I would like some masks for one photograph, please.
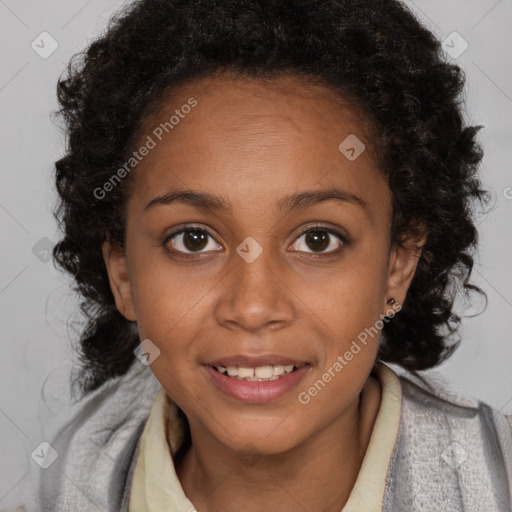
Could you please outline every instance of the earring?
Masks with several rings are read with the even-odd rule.
[[[392,307],[393,311],[394,312],[390,315],[388,314],[384,315],[387,317],[385,318],[390,318],[394,317],[397,312],[400,311],[401,307],[393,297],[391,297],[386,300],[386,304]]]

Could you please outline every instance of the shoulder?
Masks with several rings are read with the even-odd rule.
[[[399,379],[403,398],[402,402],[405,414],[409,414],[410,419],[421,414],[425,423],[432,424],[438,422],[441,418],[452,426],[461,425],[467,426],[472,423],[480,427],[485,426],[487,430],[492,430],[494,423],[499,427],[501,437],[512,437],[512,416],[504,414],[485,402],[473,396],[460,392],[457,388],[438,372],[415,373],[392,368]]]
[[[158,391],[161,387],[150,368],[135,360],[126,373],[111,379],[89,394],[76,400],[68,411],[64,413],[63,417],[56,418],[48,427],[44,437],[54,437],[57,442],[66,439],[98,440],[102,437],[101,433],[105,433],[110,441],[114,436],[115,432],[125,424],[135,420],[139,420],[146,416]]]
[[[109,509],[119,500],[123,491],[125,478],[138,440],[155,398],[161,386],[151,370],[137,359],[124,375],[113,378],[88,395],[75,402],[65,416],[49,424],[43,436],[57,456],[50,466],[40,473],[33,495],[34,499],[43,510],[60,511],[90,507],[92,502],[100,508]],[[83,483],[83,475],[87,475],[87,482]]]
[[[457,408],[477,410],[485,402],[472,395],[462,392],[451,382],[437,370],[432,370],[420,372],[411,372],[395,364],[379,362],[386,367],[386,373],[391,372],[399,381],[404,400],[407,401],[417,401],[423,405],[438,408],[444,408],[452,406],[456,410]],[[508,419],[512,418],[512,415],[503,415]]]
[[[461,393],[437,372],[414,374],[397,368],[393,365],[391,369],[399,379],[401,392],[401,407],[400,424],[394,451],[390,464],[388,500],[394,507],[398,507],[396,496],[413,500],[419,509],[420,502],[431,504],[424,510],[439,510],[448,504],[440,497],[450,498],[450,510],[465,510],[470,503],[474,510],[509,510],[503,506],[511,501],[509,489],[512,485],[512,446],[511,417],[504,414],[477,398]]]

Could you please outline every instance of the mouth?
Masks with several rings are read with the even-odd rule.
[[[254,382],[258,382],[276,380],[296,371],[301,367],[310,364],[306,362],[274,354],[250,354],[246,355],[238,355],[225,357],[206,363],[213,368],[219,373],[228,377],[238,380],[245,380]]]
[[[220,359],[204,364],[213,384],[222,392],[241,401],[252,403],[259,403],[277,399],[291,391],[305,376],[312,365],[308,362],[283,357],[272,354],[256,355],[232,356]]]
[[[304,363],[300,365],[264,365],[255,367],[239,366],[221,366],[223,365],[212,366],[212,368],[222,375],[233,379],[254,382],[264,382],[277,380],[298,370],[299,366],[303,366],[308,363]]]

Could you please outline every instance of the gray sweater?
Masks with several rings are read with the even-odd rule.
[[[398,377],[402,388],[402,408],[398,433],[387,474],[383,505],[383,512],[463,512],[512,512],[512,417],[504,415],[475,399],[460,396],[431,375],[420,379],[406,372]],[[47,469],[41,469],[31,487],[31,496],[24,505],[27,512],[62,512],[66,511],[127,512],[130,489],[142,432],[160,385],[150,369],[136,359],[126,374],[109,381],[89,395],[75,403],[63,422],[47,440],[59,456]]]

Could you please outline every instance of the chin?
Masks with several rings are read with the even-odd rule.
[[[279,417],[271,418],[265,418],[264,420],[260,417],[252,421],[242,420],[231,422],[229,424],[222,423],[223,428],[218,425],[214,428],[219,436],[218,440],[234,451],[242,454],[251,455],[275,455],[280,454],[289,450],[300,444],[308,436],[304,430],[304,425],[300,426],[286,420],[287,415],[280,415]]]

